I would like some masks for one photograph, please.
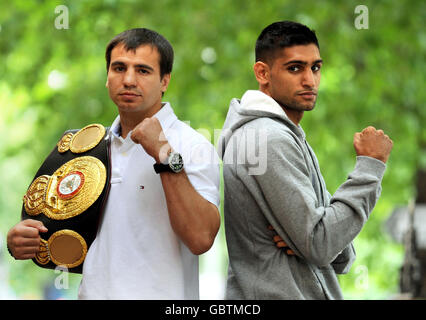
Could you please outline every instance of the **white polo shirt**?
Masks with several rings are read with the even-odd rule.
[[[199,299],[198,256],[193,255],[173,231],[170,222],[160,175],[155,173],[153,166],[155,160],[145,152],[142,146],[133,142],[130,137],[130,132],[124,140],[119,134],[121,117],[117,116],[111,127],[111,188],[97,236],[88,251],[83,268],[83,276],[79,290],[79,299]],[[220,177],[218,157],[214,148],[203,136],[181,121],[177,119],[169,103],[165,103],[161,109],[154,116],[158,118],[166,137],[173,149],[182,155],[186,174],[197,192],[219,208],[220,195],[219,190]]]

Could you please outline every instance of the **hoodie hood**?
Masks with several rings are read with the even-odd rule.
[[[273,118],[284,123],[298,136],[304,139],[305,135],[301,127],[294,124],[287,116],[282,108],[273,98],[258,90],[249,90],[244,93],[241,100],[234,98],[231,100],[229,108],[223,128],[219,138],[218,151],[219,154],[222,159],[228,142],[234,132],[248,122],[262,117]]]

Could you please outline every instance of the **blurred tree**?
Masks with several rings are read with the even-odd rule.
[[[104,56],[105,46],[115,34],[132,27],[146,27],[156,30],[168,38],[174,47],[176,56],[171,84],[164,100],[171,102],[180,118],[189,121],[192,127],[206,129],[214,143],[214,129],[221,129],[232,97],[240,97],[248,89],[257,89],[252,70],[255,39],[265,26],[277,20],[295,20],[306,24],[315,30],[319,38],[324,63],[320,93],[315,111],[305,115],[302,125],[307,133],[309,141],[316,151],[331,194],[343,182],[355,163],[352,142],[353,133],[369,125],[384,129],[394,141],[395,145],[383,183],[382,197],[367,224],[355,242],[358,258],[350,273],[340,278],[346,298],[386,298],[397,292],[399,267],[402,261],[402,247],[391,242],[381,229],[381,224],[396,204],[406,204],[413,194],[416,169],[426,167],[425,94],[424,86],[426,37],[425,28],[426,2],[419,0],[403,0],[396,2],[367,0],[362,3],[368,7],[369,29],[355,29],[357,1],[272,1],[220,0],[207,2],[192,0],[175,1],[171,0],[146,1],[134,0],[36,1],[16,0],[1,3],[0,8],[0,176],[2,183],[0,201],[0,233],[4,234],[19,220],[22,197],[40,164],[66,129],[79,128],[94,122],[110,125],[116,114],[115,106],[110,100],[105,87],[106,75]],[[56,276],[52,271],[40,269],[31,262],[16,261],[7,257],[10,268],[10,284],[21,298],[41,297],[44,284]],[[60,15],[54,11],[58,5],[66,5],[69,13],[69,29],[56,29],[55,20]],[[222,254],[218,267],[225,278],[227,263],[222,227],[220,247]],[[79,276],[72,275],[70,297],[74,299]]]

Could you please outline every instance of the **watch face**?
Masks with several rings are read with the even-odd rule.
[[[180,154],[178,153],[171,153],[170,157],[169,158],[169,166],[173,171],[177,173],[181,171],[183,168],[183,160]]]

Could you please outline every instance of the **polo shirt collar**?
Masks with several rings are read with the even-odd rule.
[[[120,137],[121,126],[120,121],[120,116],[118,115],[115,119],[111,126],[110,131],[116,138]]]
[[[175,115],[173,110],[169,102],[165,102],[160,110],[154,115],[159,121],[162,127],[163,131],[164,131],[170,127],[177,120],[177,116]]]

